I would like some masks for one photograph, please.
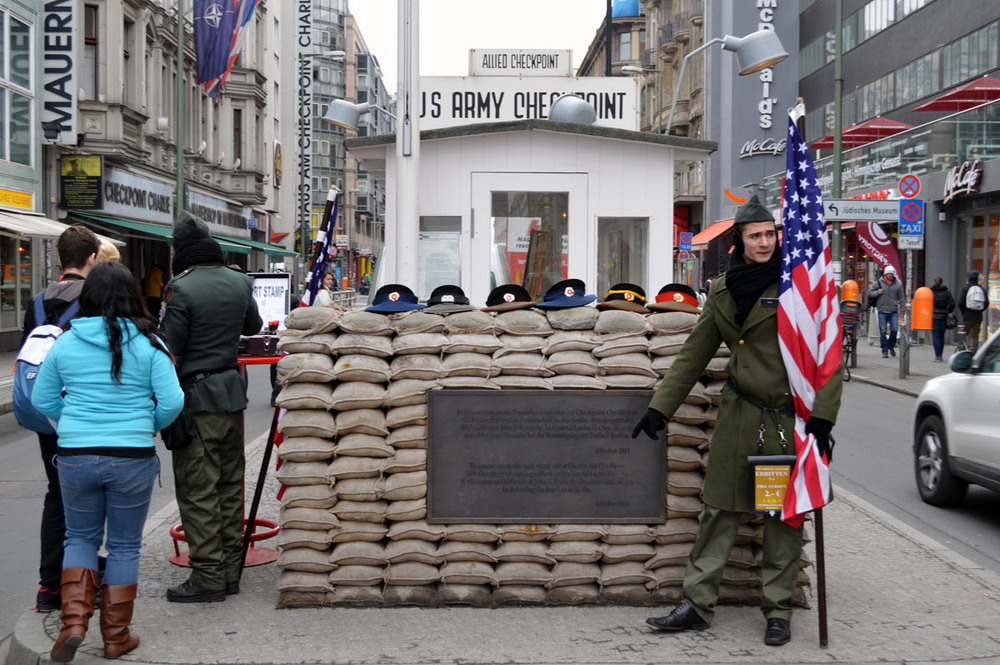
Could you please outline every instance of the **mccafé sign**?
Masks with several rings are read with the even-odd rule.
[[[978,191],[982,175],[982,160],[967,161],[949,170],[945,182],[943,203],[947,203],[957,196],[966,195]]]

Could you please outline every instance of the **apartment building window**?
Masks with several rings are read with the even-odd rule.
[[[367,90],[369,85],[368,78],[368,74],[359,73],[357,76],[356,86],[358,90]]]
[[[98,7],[94,5],[84,5],[84,36],[83,71],[81,85],[85,98],[89,100],[96,100],[99,88],[98,81]]]
[[[243,155],[243,134],[244,130],[243,121],[243,109],[233,109],[233,154],[234,162],[237,158],[242,161]]]
[[[948,88],[990,69],[997,67],[998,35],[998,22],[994,22],[943,47],[941,63],[942,75],[942,88]]]
[[[0,87],[0,159],[31,166],[32,148],[31,132],[33,115],[32,64],[31,58],[32,46],[32,25],[5,12],[0,12]]]
[[[133,70],[134,64],[131,55],[134,48],[135,30],[135,23],[131,20],[125,19],[123,23],[123,50],[122,85],[122,98],[125,105],[136,106],[132,103],[136,95],[135,74]]]
[[[618,60],[625,61],[632,59],[632,36],[631,32],[623,32],[619,34],[619,39]]]
[[[799,66],[799,78],[803,78],[816,71],[834,59],[834,34],[831,30],[800,49]]]

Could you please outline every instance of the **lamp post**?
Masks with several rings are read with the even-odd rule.
[[[715,44],[721,44],[722,49],[736,53],[739,75],[748,75],[772,66],[788,57],[779,39],[773,30],[762,29],[741,38],[729,35],[709,41],[685,55],[678,75],[667,123],[666,133],[670,132],[675,111],[688,61],[691,57]]]
[[[653,73],[657,75],[656,84],[654,88],[654,97],[653,105],[656,110],[656,134],[662,133],[662,110],[661,106],[662,102],[661,87],[663,70],[654,68],[647,68],[630,65],[622,66],[622,72],[647,74],[648,73]],[[652,126],[652,120],[650,124]]]

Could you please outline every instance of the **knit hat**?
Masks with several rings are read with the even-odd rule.
[[[681,311],[699,313],[697,295],[691,287],[685,284],[671,283],[661,288],[653,303],[646,305],[650,310],[663,311]]]
[[[627,283],[619,283],[611,287],[605,296],[604,301],[597,304],[597,310],[618,309],[643,313],[649,313],[645,306],[647,300],[644,290],[635,284]]]
[[[887,265],[884,270],[882,274],[896,274],[896,269],[891,265]]]
[[[734,225],[746,223],[759,222],[774,221],[773,215],[766,207],[762,205],[757,195],[753,195],[750,200],[738,209],[734,219]]]
[[[428,306],[424,311],[432,313],[445,314],[468,311],[476,309],[470,305],[468,298],[460,287],[455,285],[443,285],[435,288],[432,292],[428,302]]]
[[[557,282],[549,288],[544,297],[543,302],[537,306],[542,309],[559,309],[577,307],[586,305],[596,300],[596,295],[586,295],[585,283],[578,279],[568,279]]]
[[[210,237],[209,227],[203,220],[187,211],[181,211],[174,225],[173,232],[173,239],[175,246],[191,241]]]
[[[504,284],[493,289],[488,296],[486,302],[487,306],[481,311],[490,312],[500,312],[534,307],[537,303],[523,286],[515,284]]]

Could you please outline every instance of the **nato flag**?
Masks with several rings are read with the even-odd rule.
[[[230,57],[236,22],[235,9],[233,0],[194,0],[194,29],[196,49],[196,67],[197,82],[201,84],[215,79],[226,71]]]

